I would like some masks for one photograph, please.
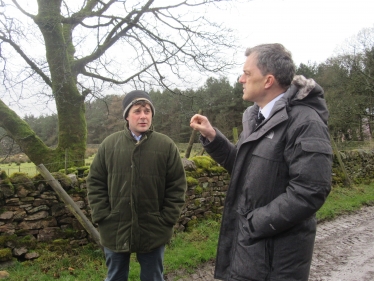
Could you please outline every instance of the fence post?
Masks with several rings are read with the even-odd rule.
[[[345,166],[341,158],[340,153],[335,142],[333,138],[331,136],[331,142],[334,154],[336,155],[339,165],[343,173],[345,178],[344,181],[344,185],[350,187],[353,185],[351,180],[346,169],[345,170]]]
[[[44,177],[48,184],[52,187],[59,197],[65,204],[67,207],[91,236],[94,240],[100,247],[102,250],[102,247],[100,243],[100,239],[98,231],[96,229],[75,203],[71,197],[65,191],[60,184],[50,173],[43,164],[37,166],[40,173]]]
[[[237,127],[233,127],[232,132],[233,130],[233,142],[235,145],[238,141],[238,131]]]
[[[68,155],[68,150],[66,147],[65,152],[65,175],[67,175],[67,169]]]
[[[188,145],[186,150],[185,157],[186,158],[188,159],[190,156],[190,155],[197,132],[196,130],[192,130],[192,131]],[[202,110],[200,109],[199,108],[198,114],[202,114]]]

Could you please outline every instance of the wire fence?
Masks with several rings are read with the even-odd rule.
[[[8,176],[15,173],[24,173],[28,175],[29,176],[34,176],[39,173],[36,166],[34,164],[34,167],[23,167],[23,165],[18,165],[17,167],[13,167],[11,166],[7,168],[5,167],[0,167],[0,171],[5,171]]]
[[[0,171],[4,171],[9,176],[15,173],[23,173],[31,177],[35,176],[35,175],[39,174],[37,167],[34,163],[30,163],[26,162],[27,163],[16,163],[4,164],[0,165]],[[74,160],[62,162],[58,162],[42,164],[49,170],[54,171],[58,170],[66,174],[70,173],[71,170],[80,170],[81,165],[77,165],[83,162],[87,167],[92,163],[92,158],[81,160]],[[72,167],[74,168],[67,168]]]

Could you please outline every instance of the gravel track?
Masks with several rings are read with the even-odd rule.
[[[318,224],[316,239],[312,263],[309,281],[374,281],[374,206],[361,208],[363,209],[349,215],[343,215],[332,221],[323,222]],[[181,272],[166,275],[166,281],[172,281],[176,280],[183,281],[213,281],[218,280],[213,278],[214,262],[208,262],[197,269],[195,273],[187,276]],[[177,279],[176,276],[184,276],[184,279]]]

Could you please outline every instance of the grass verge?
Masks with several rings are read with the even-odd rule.
[[[333,188],[325,203],[322,207],[317,213],[317,218],[318,222],[326,220],[331,220],[340,215],[347,214],[355,211],[359,209],[363,206],[374,206],[374,182],[369,185],[361,185],[350,188],[338,187]]]
[[[105,261],[103,253],[95,247],[91,245],[76,248],[72,248],[68,245],[63,245],[59,246],[40,243],[35,251],[39,253],[40,257],[36,260],[24,262],[17,262],[12,266],[6,269],[10,275],[7,280],[13,281],[48,281],[52,280],[81,281],[103,281],[105,277],[106,273]],[[200,265],[215,258],[220,223],[215,220],[203,220],[187,232],[177,234],[168,246],[165,252],[165,273],[180,272],[180,276],[176,275],[175,280],[193,272]],[[317,216],[318,221],[330,220],[340,215],[354,212],[363,206],[374,205],[374,183],[369,185],[362,185],[352,188],[335,187],[332,191],[323,207],[318,211]],[[134,254],[130,264],[130,273],[129,280],[134,281],[139,279],[139,264],[136,262]]]

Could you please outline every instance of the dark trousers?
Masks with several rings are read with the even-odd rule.
[[[141,270],[140,275],[140,281],[164,281],[163,276],[163,261],[165,245],[162,246],[148,253],[136,253],[137,259],[140,265]],[[130,258],[131,253],[117,253],[112,251],[105,247],[104,249],[108,271],[107,277],[104,281],[128,281]]]

